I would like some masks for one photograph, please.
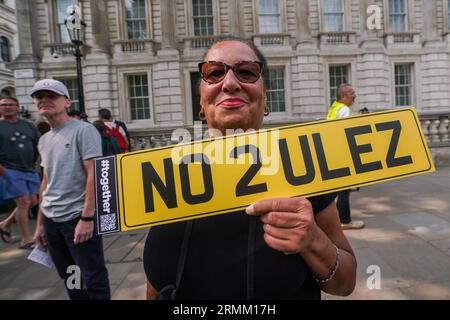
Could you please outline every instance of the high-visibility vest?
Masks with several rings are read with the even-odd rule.
[[[346,107],[348,106],[340,102],[336,101],[334,101],[330,108],[328,113],[327,116],[327,120],[336,119],[337,117],[337,115],[340,109],[344,108],[342,107]]]

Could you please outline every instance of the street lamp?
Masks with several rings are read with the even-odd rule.
[[[87,116],[85,112],[83,84],[81,62],[81,58],[82,56],[80,48],[83,44],[84,36],[84,31],[86,24],[81,18],[81,9],[77,6],[73,5],[68,7],[68,11],[69,15],[64,23],[68,31],[71,42],[75,45],[74,55],[76,58],[77,75],[78,91],[78,97],[81,116],[81,120],[86,120]]]

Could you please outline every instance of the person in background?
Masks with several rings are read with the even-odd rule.
[[[307,198],[269,198],[252,204],[245,210],[199,219],[152,227],[147,236],[143,257],[148,283],[148,298],[184,299],[236,299],[321,299],[321,291],[337,295],[348,295],[354,290],[356,279],[356,259],[340,225],[333,194]],[[230,38],[217,40],[207,51],[203,61],[198,65],[201,74],[200,93],[201,110],[199,116],[207,123],[211,137],[219,132],[225,136],[227,129],[257,130],[261,128],[264,116],[268,114],[265,78],[267,67],[265,58],[253,43],[242,39]]]
[[[104,122],[100,120],[97,120],[93,122],[93,124],[97,129],[99,132],[101,137],[102,147],[103,156],[107,156],[114,155],[122,153],[122,151],[114,138],[108,135],[108,129],[104,123]]]
[[[337,89],[337,100],[335,100],[331,106],[327,115],[327,120],[329,120],[351,116],[351,111],[350,107],[356,100],[357,96],[352,86],[346,83],[340,85]],[[352,220],[351,216],[350,199],[350,195],[351,189],[339,191],[337,201],[337,207],[339,214],[341,225],[344,230],[351,229],[359,229],[364,228],[365,225],[363,221],[356,220]]]
[[[35,165],[38,155],[37,147],[40,134],[36,127],[32,123],[18,118],[19,106],[17,99],[10,97],[0,97],[0,108],[3,118],[0,122],[0,173],[3,189],[4,199],[14,199],[16,207],[8,217],[0,223],[0,235],[2,240],[7,243],[11,241],[11,227],[15,220],[18,223],[21,236],[19,248],[24,249],[32,249],[34,244],[33,236],[29,229],[29,210],[37,204],[37,195],[39,191],[40,178],[35,169]]]
[[[45,116],[51,126],[51,130],[41,137],[38,147],[42,159],[41,164],[44,170],[43,178],[40,190],[40,208],[34,238],[41,248],[48,249],[59,275],[64,281],[70,299],[79,300],[110,299],[110,290],[107,270],[105,266],[102,239],[95,231],[94,224],[94,204],[93,159],[102,156],[100,136],[94,126],[86,122],[70,118],[67,113],[71,103],[68,91],[65,85],[59,81],[52,79],[45,79],[36,82],[30,92],[39,115]],[[67,271],[70,266],[78,266],[81,274],[81,286],[77,288],[68,287],[67,279],[73,274]]]
[[[73,109],[68,112],[69,117],[79,120],[81,119],[81,112],[77,110]]]
[[[108,128],[108,134],[115,139],[120,148],[121,148],[122,152],[131,151],[129,134],[126,126],[124,122],[113,119],[112,115],[110,110],[104,108],[99,110],[99,120],[103,121]]]

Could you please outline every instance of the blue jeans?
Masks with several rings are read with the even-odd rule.
[[[75,228],[80,218],[78,218],[65,222],[56,222],[43,216],[45,232],[49,251],[59,275],[64,281],[68,294],[71,300],[110,300],[111,297],[107,270],[105,266],[104,259],[102,238],[94,232],[94,236],[89,240],[83,243],[76,245],[73,243]],[[81,271],[81,288],[77,289],[70,289],[67,285],[67,279],[75,273],[68,272],[68,266],[77,265]]]

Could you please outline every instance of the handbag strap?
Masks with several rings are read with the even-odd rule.
[[[160,290],[156,298],[157,300],[164,299],[163,294],[167,291],[171,290],[170,300],[176,300],[177,291],[181,282],[186,261],[190,238],[193,223],[192,219],[186,223],[184,232],[183,241],[181,246],[180,255],[178,261],[176,275],[175,285],[171,284],[164,287]]]

